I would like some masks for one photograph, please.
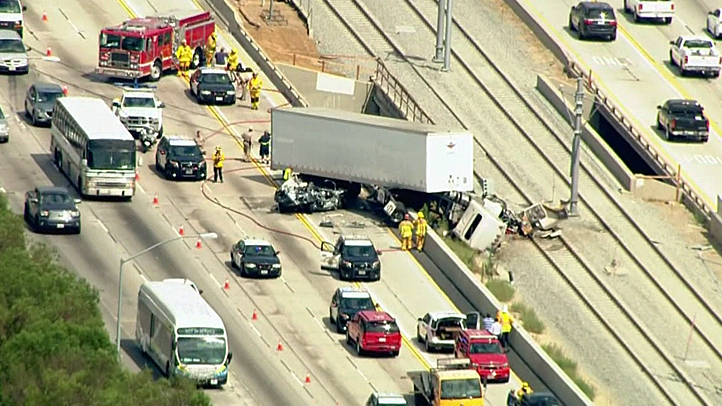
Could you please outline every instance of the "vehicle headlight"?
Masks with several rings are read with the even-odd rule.
[[[256,264],[248,263],[244,265],[248,268],[255,268],[256,266]]]
[[[275,268],[281,268],[281,264],[273,264],[272,267]]]
[[[351,318],[350,317],[348,314],[342,314],[342,317],[347,320]]]
[[[3,124],[1,125],[0,126],[0,132],[8,132],[9,130],[9,125],[7,124]]]
[[[227,93],[227,95],[233,95],[235,94],[235,90],[228,90]]]
[[[343,261],[342,264],[342,266],[347,267],[351,267],[352,265],[353,264],[349,261]]]
[[[71,216],[74,217],[78,217],[80,216],[80,212],[76,210],[75,211],[71,211]]]
[[[379,268],[380,266],[380,261],[375,261],[373,264],[373,268]]]
[[[210,91],[206,90],[202,90],[200,93],[204,95],[207,95],[211,93]]]
[[[507,363],[503,363],[502,365],[501,363],[501,368],[508,368],[509,366],[509,364]]]
[[[38,214],[42,217],[48,217],[49,215],[49,211],[45,210],[43,211],[42,211]]]
[[[178,167],[179,165],[180,164],[176,161],[170,160],[172,161],[168,161],[175,167]]]

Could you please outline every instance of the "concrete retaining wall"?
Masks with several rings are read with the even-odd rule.
[[[556,364],[523,328],[516,326],[510,335],[510,341],[514,350],[520,357],[542,381],[544,385],[558,397],[560,401],[569,406],[593,406],[592,402]],[[427,255],[474,307],[482,314],[487,313],[495,314],[502,306],[488,290],[456,256],[433,230],[429,230],[424,250]]]
[[[357,81],[345,77],[323,73],[296,66],[279,63],[276,65],[290,82],[296,84],[298,92],[302,94],[309,105],[316,107],[322,107],[359,113],[363,111],[370,89],[374,85],[370,82]],[[348,94],[340,92],[334,92],[323,90],[319,88],[319,81],[325,78],[331,78],[335,81],[345,82],[343,84],[353,88],[353,94]],[[346,91],[346,86],[342,86]]]

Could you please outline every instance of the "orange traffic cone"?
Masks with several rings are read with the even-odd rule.
[[[157,193],[154,196],[153,201],[153,205],[157,206],[159,205],[159,201]]]
[[[225,290],[229,290],[230,288],[229,280],[227,279],[226,278],[223,288]]]
[[[254,321],[258,319],[257,312],[254,308],[252,315],[252,320]]]
[[[201,247],[202,249],[202,245],[201,238],[198,238],[196,245],[196,248],[200,249]]]
[[[279,339],[277,347],[277,351],[283,351],[283,345],[281,339]]]
[[[43,10],[42,17],[42,21],[46,22],[48,21],[48,17],[46,12],[44,11]]]
[[[51,57],[52,56],[52,52],[51,47],[48,47],[46,50],[46,55],[47,57]]]
[[[181,225],[179,229],[179,234],[180,236],[184,236],[185,234],[183,225]]]
[[[62,86],[62,91],[65,96],[67,96],[69,91],[68,92],[68,87],[65,85]]]
[[[307,373],[305,378],[305,382],[306,384],[310,384],[311,382],[310,373]]]

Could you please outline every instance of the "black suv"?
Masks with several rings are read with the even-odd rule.
[[[610,41],[615,41],[617,32],[617,22],[614,10],[608,3],[600,2],[592,2],[587,1],[581,2],[577,5],[572,7],[569,16],[569,20],[568,27],[570,31],[577,31],[580,40],[590,37],[599,37],[606,38]]]
[[[203,67],[196,70],[190,78],[190,93],[196,98],[199,103],[218,104],[235,104],[236,98],[236,88],[229,73],[225,69],[208,67]]]
[[[166,179],[193,179],[200,180],[206,178],[207,168],[204,155],[194,139],[177,136],[163,136],[158,144],[155,157],[157,170],[165,175]]]
[[[322,268],[338,270],[340,280],[353,280],[364,279],[374,281],[380,280],[381,276],[380,252],[375,249],[373,243],[368,237],[362,236],[345,236],[341,235],[334,246],[329,242],[323,242],[321,245],[322,259]]]
[[[275,250],[273,246],[267,241],[250,239],[242,239],[232,246],[230,254],[231,262],[231,266],[240,270],[241,276],[279,277],[282,275],[282,269],[279,257],[280,252]]]
[[[676,139],[703,142],[707,142],[709,138],[709,120],[704,113],[704,109],[699,102],[694,100],[674,99],[666,101],[663,105],[657,106],[658,111],[657,116],[657,129],[663,132],[666,140],[670,141]]]
[[[329,311],[329,321],[335,325],[337,334],[346,332],[346,324],[357,312],[365,310],[375,310],[376,308],[370,295],[367,291],[350,287],[338,287],[331,300]]]

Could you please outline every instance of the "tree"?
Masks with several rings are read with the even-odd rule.
[[[76,275],[56,263],[54,252],[41,245],[26,247],[23,219],[11,212],[4,195],[0,195],[0,293],[0,406],[44,406],[48,405],[127,406],[161,405],[174,406],[206,406],[212,403],[192,382],[181,378],[155,381],[149,371],[134,374],[124,369],[118,359],[101,317],[98,292],[84,280],[79,280]]]

